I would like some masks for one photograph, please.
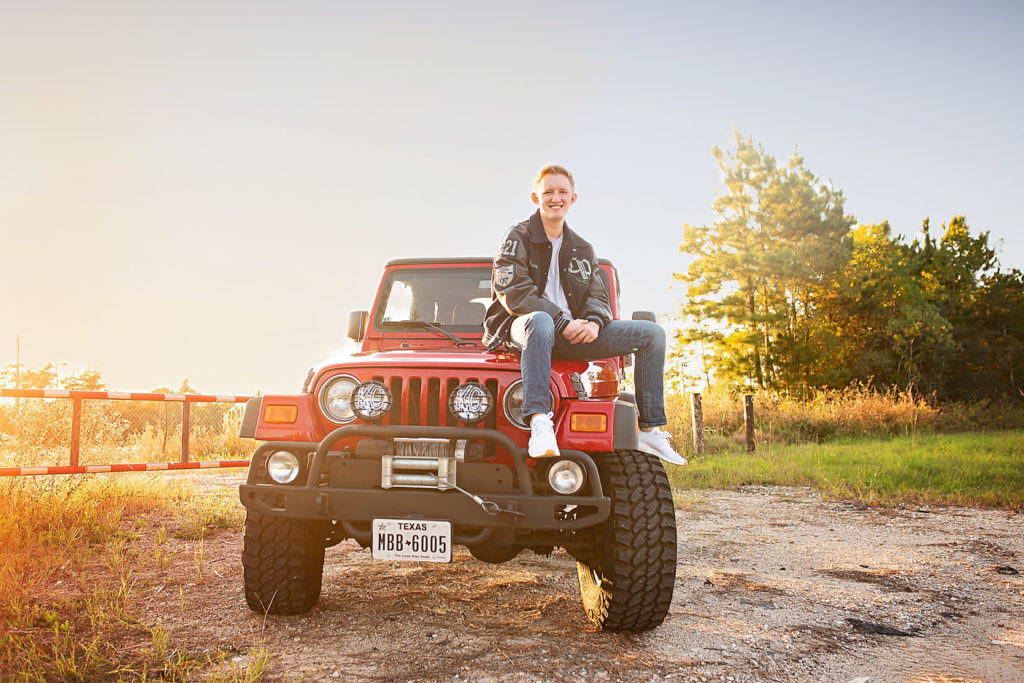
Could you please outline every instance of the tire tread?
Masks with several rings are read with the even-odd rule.
[[[317,601],[321,592],[324,557],[322,534],[317,535],[315,522],[262,515],[249,511],[246,516],[242,558],[245,595],[248,606],[255,612],[275,614],[301,614],[309,611]]]
[[[588,616],[601,629],[615,631],[644,631],[660,625],[668,613],[675,581],[676,555],[676,534],[675,515],[670,486],[660,460],[638,451],[617,451],[598,458],[598,465],[606,495],[612,499],[612,511],[601,532],[601,552],[594,568],[582,561],[578,565],[581,593]],[[591,574],[592,567],[601,580],[595,583]]]

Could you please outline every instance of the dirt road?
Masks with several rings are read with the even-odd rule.
[[[150,577],[142,596],[148,618],[160,623],[176,638],[244,652],[261,642],[270,656],[265,681],[315,680],[682,681],[1024,681],[1024,575],[1021,514],[958,508],[875,509],[826,500],[806,489],[750,488],[737,492],[705,491],[684,495],[678,508],[679,560],[674,601],[665,625],[640,635],[594,632],[579,607],[574,560],[561,551],[547,558],[527,553],[504,565],[484,565],[462,550],[449,565],[377,563],[350,541],[328,550],[321,601],[308,616],[264,617],[246,609],[241,586],[241,533],[224,530],[204,539],[202,552],[183,541],[164,575]],[[249,663],[240,653],[235,666]]]

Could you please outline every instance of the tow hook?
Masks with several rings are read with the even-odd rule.
[[[329,516],[329,501],[327,495],[320,493],[315,496],[315,506],[322,515]]]

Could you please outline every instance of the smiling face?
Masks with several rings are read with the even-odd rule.
[[[541,216],[545,222],[560,223],[564,220],[570,206],[575,203],[577,197],[571,181],[567,176],[555,173],[547,173],[536,184],[531,197],[532,201],[539,207]]]

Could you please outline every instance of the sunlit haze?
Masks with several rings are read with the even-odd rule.
[[[683,223],[704,224],[720,186],[712,146],[729,147],[736,128],[782,161],[798,147],[810,170],[845,191],[848,211],[864,224],[889,220],[895,232],[912,238],[929,216],[934,230],[958,213],[977,231],[990,231],[1004,268],[1024,268],[1024,241],[1019,230],[1024,64],[1024,5],[1017,3],[710,3],[698,9],[674,2],[288,2],[0,2],[0,367],[14,362],[19,334],[22,363],[30,367],[66,360],[71,370],[92,366],[114,390],[145,390],[187,379],[200,392],[297,391],[309,367],[344,349],[348,311],[368,308],[387,260],[415,256],[493,255],[503,229],[531,214],[531,177],[544,163],[561,163],[574,171],[579,199],[567,218],[621,273],[624,309],[674,313],[683,297],[671,280],[687,263],[678,251]]]

